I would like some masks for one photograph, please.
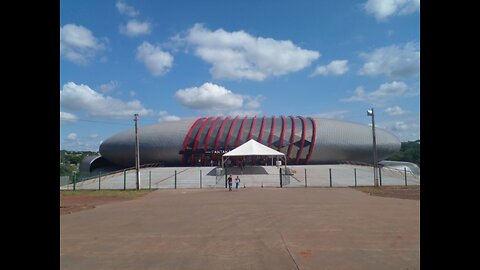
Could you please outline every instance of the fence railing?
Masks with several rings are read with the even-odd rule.
[[[373,186],[373,167],[343,164],[341,165],[322,165],[304,166],[298,165],[285,167],[267,166],[248,166],[241,170],[237,168],[201,167],[141,167],[140,174],[140,189],[168,189],[191,188],[225,188],[228,174],[232,174],[234,180],[237,175],[241,178],[240,187],[280,187],[284,188],[295,187],[336,187],[359,186]],[[136,172],[133,168],[132,169],[86,178],[76,182],[75,176],[67,184],[64,177],[60,182],[60,189],[65,190],[90,189],[136,189]],[[379,168],[379,185],[420,185],[420,177],[410,172],[383,168]]]

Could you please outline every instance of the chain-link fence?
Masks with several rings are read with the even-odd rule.
[[[141,168],[139,175],[140,189],[146,189],[208,188],[225,188],[228,175],[232,175],[233,180],[239,175],[241,188],[254,187],[334,187],[361,186],[373,186],[374,180],[373,168],[369,166],[343,165],[316,165],[302,166],[298,165],[285,167],[269,166],[247,166],[242,168],[234,167],[228,167],[224,169],[217,167],[173,167]],[[67,177],[60,178],[60,190],[86,189],[90,190],[111,189],[136,189],[137,183],[135,169],[114,172],[89,178]],[[420,176],[410,172],[383,168],[379,168],[379,185],[385,186],[414,185],[420,185]]]

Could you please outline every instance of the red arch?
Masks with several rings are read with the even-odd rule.
[[[262,122],[260,131],[258,139],[259,144],[260,143],[262,143],[263,134],[264,130],[264,125],[266,121],[266,116],[264,116]]]
[[[275,128],[275,116],[272,116],[272,120],[271,131],[269,138],[268,145],[268,147],[271,147],[273,137]]]
[[[215,142],[214,150],[217,150],[218,148],[219,141],[223,131],[224,126],[229,118],[229,116],[227,116],[222,122],[222,123],[217,133],[216,139]]]
[[[306,128],[305,118],[302,116],[297,116],[301,119],[302,125],[302,136],[300,149],[297,151],[296,164],[298,165],[300,158],[301,154],[303,150],[305,140]]]
[[[202,124],[199,129],[196,136],[195,135],[194,145],[192,150],[194,153],[197,149],[198,144],[200,139],[201,132],[202,132],[206,125],[213,117],[208,117]],[[191,159],[191,164],[193,163],[194,165],[194,154],[192,154]]]
[[[295,134],[296,124],[296,120],[294,116],[289,116],[292,120],[292,132],[291,134],[289,146],[287,152],[287,160],[290,156],[291,150],[294,143]]]
[[[221,117],[222,116],[218,116],[213,122],[210,127],[207,133],[204,145],[204,149],[206,152],[208,145],[209,139],[214,127],[218,121]],[[203,166],[204,164],[205,155],[203,152],[201,160],[202,164]]]
[[[252,138],[252,134],[254,127],[254,126],[256,122],[256,116],[253,117],[255,118],[253,118],[251,126],[247,140],[248,141]]]
[[[312,153],[314,146],[316,138],[316,123],[314,119],[310,117],[307,118],[310,119],[313,125],[313,131],[312,135],[310,149],[309,147],[309,152],[307,156],[305,161],[305,165],[307,165],[308,162]]]
[[[187,135],[185,137],[183,145],[183,151],[181,159],[181,164],[184,165],[184,157],[186,149],[189,139],[190,136],[194,128],[200,120],[204,119],[206,118],[197,118],[195,122],[192,125],[187,133]]]
[[[242,121],[239,131],[236,142],[235,147],[238,147],[241,140],[243,128],[244,126],[244,124],[247,118],[247,117],[246,115]]]
[[[279,144],[278,151],[281,151],[281,149],[283,145],[284,135],[286,127],[286,120],[284,116],[283,115],[281,116],[282,120],[282,128],[280,138]]]
[[[236,116],[233,121],[230,127],[227,137],[225,146],[225,150],[229,149],[228,148],[228,145],[230,140],[231,134],[231,132],[238,118],[238,116]]]

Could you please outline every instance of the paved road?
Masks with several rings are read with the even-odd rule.
[[[102,205],[94,209],[61,216],[61,269],[281,269],[419,269],[420,254],[419,231],[419,201],[400,199],[376,197],[348,188],[292,188],[288,189],[272,188],[247,188],[232,192],[222,189],[210,189],[158,190],[139,199]]]

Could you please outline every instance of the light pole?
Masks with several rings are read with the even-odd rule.
[[[372,118],[372,127],[373,145],[373,160],[374,178],[374,186],[377,187],[378,187],[377,167],[377,160],[376,141],[375,130],[374,113],[374,109],[372,108],[369,110],[367,110],[367,116],[371,116]]]
[[[139,168],[140,164],[139,157],[139,142],[137,124],[138,118],[138,114],[134,114],[135,128],[135,160],[136,178],[136,190],[140,190],[140,181]]]

